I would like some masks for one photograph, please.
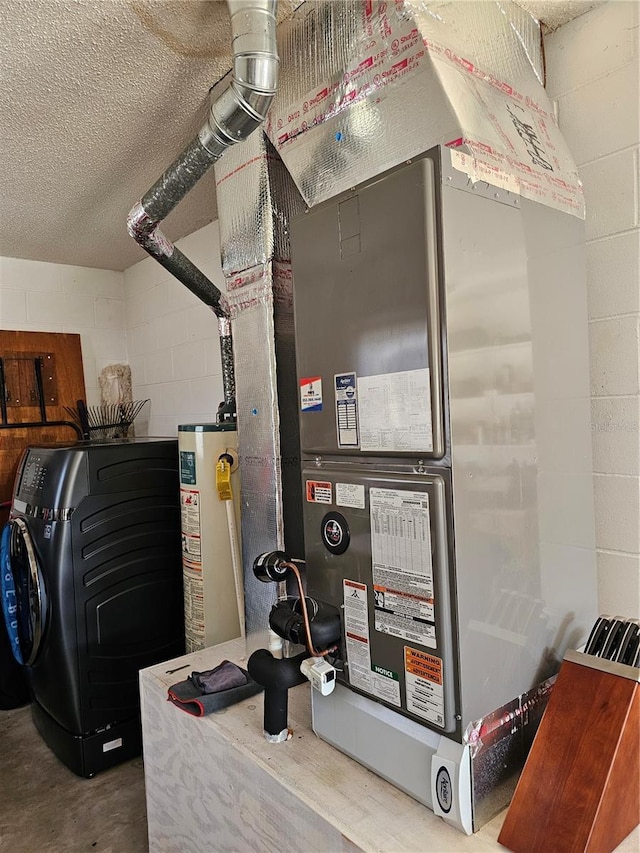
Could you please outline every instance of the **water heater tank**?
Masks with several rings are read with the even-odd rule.
[[[189,652],[208,647],[240,636],[241,632],[239,613],[244,604],[238,602],[236,588],[227,501],[221,500],[216,483],[216,467],[221,456],[227,453],[236,461],[237,432],[234,424],[187,424],[178,426],[179,439],[182,551],[185,612],[185,648]],[[239,480],[235,463],[232,467],[231,480],[234,514],[231,521],[235,531],[239,531]],[[242,566],[239,561],[235,570],[240,573],[240,591]],[[237,547],[238,562],[241,550]]]

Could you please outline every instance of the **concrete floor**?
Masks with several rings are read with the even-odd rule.
[[[89,779],[78,778],[58,760],[46,745],[32,723],[29,706],[14,710],[0,712],[0,849],[20,853],[143,853],[148,851],[143,765],[141,756]]]

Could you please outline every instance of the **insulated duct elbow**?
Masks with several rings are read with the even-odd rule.
[[[229,147],[247,138],[264,120],[276,91],[279,65],[276,40],[276,14],[277,0],[228,0],[232,31],[233,66],[230,84],[212,104],[208,118],[198,134],[141,200],[141,204],[147,216],[157,224],[161,222]]]
[[[212,104],[208,119],[198,135],[194,138],[130,212],[127,221],[128,232],[146,251],[202,301],[210,307],[221,320],[219,328],[225,399],[218,412],[218,420],[235,420],[235,391],[233,354],[228,305],[224,296],[212,281],[166,238],[158,226],[231,145],[243,141],[263,122],[276,91],[279,63],[276,40],[276,18],[277,0],[227,0],[231,18],[233,61],[232,79],[229,86]]]
[[[231,18],[233,59],[231,85],[213,102],[207,121],[200,131],[130,212],[127,223],[129,233],[142,247],[197,296],[212,307],[218,316],[226,316],[228,311],[221,293],[163,234],[158,226],[230,146],[244,140],[263,122],[276,91],[279,63],[276,40],[276,18],[277,0],[227,0]]]

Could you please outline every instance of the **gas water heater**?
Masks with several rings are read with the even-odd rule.
[[[307,594],[310,598],[339,609],[342,622],[337,687],[329,696],[312,690],[315,733],[417,798],[464,832],[472,832],[506,805],[565,649],[581,644],[597,613],[591,470],[590,409],[583,221],[483,182],[474,182],[452,167],[449,149],[437,148],[292,220],[291,228],[303,478]]]
[[[187,653],[236,638],[244,631],[244,611],[239,525],[239,479],[237,473],[237,432],[235,423],[186,424],[179,426],[181,529],[185,619],[185,645]]]

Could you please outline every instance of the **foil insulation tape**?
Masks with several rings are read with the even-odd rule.
[[[462,742],[469,745],[471,758],[474,823],[476,827],[484,825],[506,807],[510,801],[550,696],[556,676],[552,676],[500,708],[467,726]]]
[[[264,264],[226,280],[233,319],[239,454],[242,504],[242,539],[245,593],[246,632],[248,647],[253,650],[267,643],[268,615],[276,594],[275,586],[263,584],[248,569],[258,554],[284,547],[283,501],[280,462],[280,428],[276,381],[276,369],[271,264]]]
[[[542,85],[540,34],[537,22],[512,2],[429,2],[425,0],[348,0],[344,3],[306,2],[277,30],[282,72],[279,87],[264,128],[310,207],[440,144],[454,149],[453,165],[474,181],[481,180],[584,218],[583,195],[575,164],[559,131],[551,104]]]
[[[272,275],[271,262],[263,263],[235,274],[226,276],[227,299],[231,318],[235,321],[240,317],[260,304],[264,303],[268,305],[269,310],[273,311]],[[260,338],[254,342],[254,348],[259,346]],[[233,326],[234,334],[236,325],[234,322]],[[274,339],[271,333],[269,340]]]

